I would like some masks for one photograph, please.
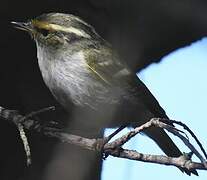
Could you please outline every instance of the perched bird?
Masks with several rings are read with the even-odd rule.
[[[93,27],[78,17],[69,14],[57,13],[47,13],[25,23],[21,23],[13,22],[18,28],[29,32],[36,42],[37,48],[38,63],[45,83],[59,103],[68,111],[70,111],[71,104],[76,108],[77,114],[82,115],[75,118],[74,123],[92,129],[99,129],[109,127],[118,127],[123,125],[132,126],[138,126],[146,122],[155,117],[164,118],[168,119],[167,115],[158,102],[141,80],[129,69],[125,63],[112,48],[110,44],[97,34]],[[152,127],[143,132],[148,136],[154,140],[167,156],[178,157],[182,155],[181,151],[178,148],[163,129]],[[186,169],[180,169],[189,175],[192,173],[198,175],[195,170],[190,171]]]

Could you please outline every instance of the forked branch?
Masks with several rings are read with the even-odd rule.
[[[116,157],[145,162],[174,166],[184,168],[191,170],[196,169],[207,170],[207,164],[206,160],[196,148],[192,145],[184,132],[170,125],[169,124],[169,120],[166,124],[164,119],[154,118],[142,125],[134,129],[122,136],[118,138],[111,142],[107,142],[103,147],[98,146],[100,139],[90,139],[83,137],[66,133],[63,129],[54,128],[42,126],[36,120],[32,119],[33,116],[46,111],[50,110],[54,110],[54,107],[46,108],[40,110],[29,114],[25,116],[23,116],[16,111],[12,110],[5,109],[2,107],[0,107],[0,119],[5,120],[18,126],[20,123],[22,127],[28,130],[34,130],[43,134],[49,137],[54,137],[65,143],[68,143],[76,145],[88,150],[97,151]],[[163,128],[181,139],[184,143],[190,150],[192,153],[190,154],[195,154],[199,158],[200,162],[194,162],[189,158],[184,155],[176,158],[159,155],[153,155],[140,153],[136,151],[122,148],[124,144],[139,133],[152,126]],[[206,155],[206,154],[201,144],[193,133],[187,126],[180,122],[176,124],[178,124],[182,126],[194,137],[201,147],[203,154]],[[30,151],[28,154],[28,144],[26,140],[24,145],[27,149],[25,149],[27,156],[27,160],[30,161]],[[172,121],[172,123],[176,123],[178,121]]]

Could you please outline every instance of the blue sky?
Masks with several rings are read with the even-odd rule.
[[[207,85],[206,81],[207,75],[207,38],[204,38],[183,48],[181,48],[171,53],[162,59],[162,62],[158,64],[153,64],[138,74],[139,76],[158,100],[171,119],[175,119],[186,123],[195,133],[202,143],[205,149],[207,150],[207,117],[205,113],[207,112]],[[207,171],[199,171],[199,178],[195,176],[190,177],[181,173],[177,168],[173,167],[132,161],[110,157],[104,161],[102,177],[102,180],[108,180],[112,179],[121,180],[126,180],[148,179],[152,178],[157,179],[162,179],[167,178],[179,180],[203,180],[207,179]],[[162,152],[152,140],[143,135],[139,135],[127,144],[127,148],[139,150],[139,152],[155,154],[162,154]],[[190,152],[178,139],[174,138],[175,143],[179,145],[180,149],[185,152]],[[110,133],[110,129],[105,133]]]

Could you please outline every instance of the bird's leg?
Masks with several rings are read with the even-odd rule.
[[[97,139],[97,144],[96,142],[97,149],[100,149],[102,155],[102,159],[104,160],[109,156],[108,154],[104,152],[104,145],[109,142],[112,138],[125,128],[127,127],[127,125],[123,125],[121,126],[113,132],[113,133],[106,137],[104,137],[101,139]]]

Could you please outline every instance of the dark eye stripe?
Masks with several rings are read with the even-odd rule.
[[[36,31],[40,33],[44,36],[48,36],[48,35],[50,32],[50,30],[42,28],[37,28],[36,26],[35,30],[36,28]]]

